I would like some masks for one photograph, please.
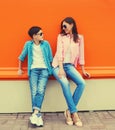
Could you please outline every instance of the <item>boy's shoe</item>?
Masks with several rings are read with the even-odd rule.
[[[38,113],[37,116],[37,126],[42,127],[43,127],[43,121],[41,113]]]
[[[41,114],[42,113],[34,114],[34,112],[30,118],[30,120],[31,124],[35,125],[39,127],[43,127],[43,122]]]

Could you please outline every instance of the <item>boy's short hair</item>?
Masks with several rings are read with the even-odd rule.
[[[29,29],[28,33],[31,38],[33,38],[33,35],[38,33],[41,29],[42,28],[37,26],[33,26]]]

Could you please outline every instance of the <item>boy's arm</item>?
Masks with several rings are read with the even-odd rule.
[[[19,60],[19,64],[18,71],[18,75],[22,75],[23,73],[22,66],[22,62],[23,61]]]
[[[50,62],[52,63],[53,58],[52,51],[50,44],[48,42],[48,53]]]
[[[18,70],[18,75],[22,75],[23,73],[22,67],[22,63],[24,60],[28,52],[27,45],[27,43],[25,43],[24,47],[19,57],[18,56],[19,61]]]

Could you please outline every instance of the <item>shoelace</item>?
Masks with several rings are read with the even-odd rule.
[[[35,115],[37,115],[37,117],[39,117],[41,116],[41,113],[39,113]]]

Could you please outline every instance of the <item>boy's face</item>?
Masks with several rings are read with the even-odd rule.
[[[33,39],[39,41],[43,40],[43,31],[41,29],[38,33],[33,35]]]

